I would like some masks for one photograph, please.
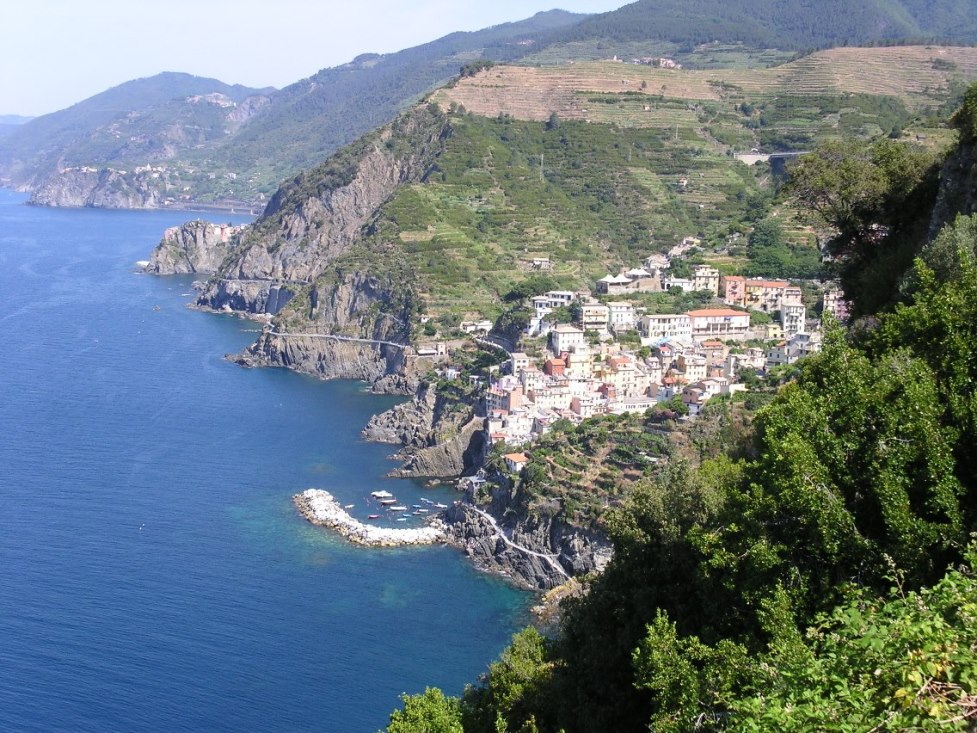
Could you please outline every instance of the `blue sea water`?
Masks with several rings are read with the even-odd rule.
[[[23,196],[0,190],[0,731],[375,731],[384,725],[401,692],[419,692],[428,683],[455,693],[479,674],[525,620],[527,596],[471,568],[459,553],[443,547],[381,551],[351,547],[299,518],[290,495],[311,485],[327,488],[365,517],[368,491],[384,487],[411,504],[421,496],[449,503],[453,492],[385,479],[390,447],[367,444],[358,435],[369,416],[396,401],[366,394],[357,382],[322,382],[281,370],[245,370],[222,358],[254,340],[254,323],[188,310],[190,279],[136,275],[132,263],[147,256],[165,228],[189,218],[185,213],[39,209],[23,206]]]

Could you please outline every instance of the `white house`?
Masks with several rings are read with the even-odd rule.
[[[586,342],[583,330],[574,326],[567,324],[560,324],[552,329],[550,333],[550,340],[553,352],[558,355],[565,352],[569,352],[584,346]]]
[[[688,312],[691,321],[693,337],[698,339],[713,338],[718,338],[726,340],[743,340],[747,338],[750,324],[750,318],[749,313],[725,308],[715,308],[713,309],[701,309]]]

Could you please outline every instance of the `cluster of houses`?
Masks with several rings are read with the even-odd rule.
[[[687,280],[668,277],[669,257],[655,254],[638,267],[597,281],[597,294],[607,296],[639,292],[659,292],[672,287],[709,291],[726,305],[670,314],[647,314],[628,300],[598,300],[591,292],[553,290],[532,299],[533,315],[527,334],[547,338],[548,351],[536,360],[523,353],[512,353],[506,374],[496,379],[485,392],[488,444],[525,445],[546,432],[555,421],[565,419],[576,422],[601,414],[640,413],[679,396],[694,417],[712,397],[747,389],[739,378],[745,368],[755,373],[795,361],[820,350],[821,335],[817,324],[809,324],[801,289],[784,281],[725,276],[707,265],[698,266]],[[824,295],[824,310],[844,321],[848,310],[838,289],[829,288]],[[575,322],[555,324],[548,318],[555,309],[574,306]],[[751,327],[750,310],[780,315],[779,320]],[[630,331],[629,343],[633,344],[636,330],[643,349],[626,348],[615,338]],[[746,342],[774,342],[766,349]]]

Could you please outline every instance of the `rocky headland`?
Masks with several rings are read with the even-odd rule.
[[[182,274],[214,274],[237,243],[237,237],[245,227],[241,226],[215,224],[198,219],[166,230],[160,243],[153,251],[146,269],[149,273],[161,275]]]

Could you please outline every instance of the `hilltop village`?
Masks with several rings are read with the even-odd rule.
[[[524,447],[546,433],[556,421],[567,420],[575,424],[597,415],[635,413],[656,410],[668,418],[696,417],[711,398],[743,391],[774,367],[791,364],[821,349],[821,321],[826,315],[842,323],[848,319],[848,306],[835,284],[819,289],[820,317],[810,318],[802,287],[785,280],[723,275],[709,264],[691,267],[691,278],[673,276],[671,264],[701,243],[689,236],[666,254],[649,256],[639,266],[598,279],[595,291],[551,290],[528,299],[532,314],[519,342],[524,350],[508,352],[508,359],[495,370],[484,394],[486,451],[501,443],[508,447]],[[654,313],[627,297],[638,293],[699,293],[709,306],[678,313]],[[461,329],[477,337],[491,327],[490,321],[462,322]],[[518,473],[527,461],[524,453],[506,454],[508,469]],[[439,369],[440,378],[455,379],[461,370],[451,365]],[[543,257],[532,266],[545,271],[549,264]]]

